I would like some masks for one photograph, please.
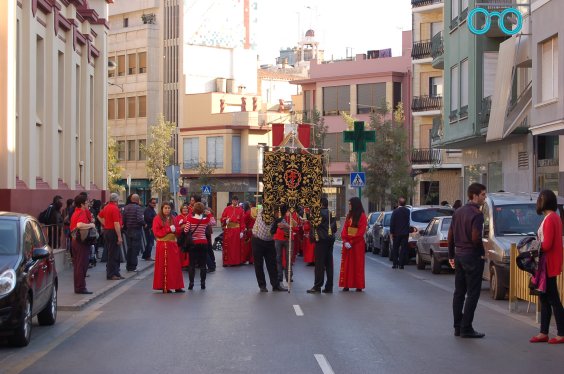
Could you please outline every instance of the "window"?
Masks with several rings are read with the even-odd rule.
[[[129,75],[138,73],[137,72],[137,56],[134,52],[134,54],[128,54],[128,73]]]
[[[350,86],[338,86],[334,87],[323,87],[323,109],[324,115],[338,115],[342,112],[349,113],[350,109]]]
[[[329,156],[331,162],[350,162],[350,143],[343,143],[343,133],[327,133],[325,139],[324,144],[324,148],[330,149]]]
[[[147,71],[147,53],[145,52],[140,52],[142,53],[138,53],[139,72],[140,73],[146,73]]]
[[[392,108],[394,111],[397,110],[399,103],[402,102],[402,83],[400,82],[394,82],[393,85],[393,106]]]
[[[128,140],[127,143],[128,161],[135,161],[136,159],[137,150],[136,147],[136,141],[134,140]]]
[[[146,117],[146,96],[139,96],[138,99],[138,106],[139,104],[138,113],[138,117]]]
[[[136,116],[136,97],[128,97],[127,100],[128,105],[127,114],[127,118],[135,118]]]
[[[207,137],[207,166],[215,168],[223,168],[224,141],[222,136],[218,136],[216,137]]]
[[[451,0],[451,20],[453,20],[458,17],[459,13],[459,1],[461,0]]]
[[[485,52],[483,56],[483,75],[482,80],[483,94],[482,99],[493,95],[494,91],[494,85],[497,66],[498,56],[498,52]]]
[[[199,160],[199,138],[183,138],[183,168],[186,169],[196,168],[198,164]]]
[[[125,74],[125,67],[126,69],[125,62],[125,55],[121,55],[117,57],[117,68],[118,76],[124,76]]]
[[[312,111],[312,91],[311,91],[307,90],[309,91],[304,91],[304,106],[303,104],[304,112],[305,112],[307,116],[309,116],[311,111]]]
[[[240,173],[241,171],[241,137],[237,135],[232,137],[232,172],[235,173]]]
[[[430,27],[431,29],[431,38],[432,38],[437,34],[443,30],[444,26],[443,27],[443,22],[432,22]]]
[[[554,37],[541,44],[541,101],[544,102],[558,97],[558,37]]]
[[[461,6],[462,4],[461,8],[463,11],[468,8],[468,0],[461,0]]]
[[[468,59],[462,61],[460,67],[460,104],[461,108],[466,106],[466,109],[468,105],[469,91],[469,86],[468,65]]]
[[[117,99],[118,105],[118,114],[117,118],[120,119],[124,119],[125,117],[125,98],[119,98]]]
[[[370,84],[361,84],[357,85],[357,113],[359,114],[370,113],[377,110],[385,109],[387,104],[386,99],[386,83],[372,83]]]
[[[140,139],[138,145],[139,143],[138,155],[138,159],[139,161],[143,161],[146,160],[146,153],[145,149],[146,145],[146,140],[144,139]]]
[[[125,141],[117,141],[118,159],[120,161],[125,161],[126,152],[125,147],[126,146]]]
[[[111,120],[115,119],[116,118],[115,113],[115,99],[108,99],[108,119]]]
[[[108,68],[108,77],[114,77],[115,75],[115,66],[116,62],[115,61],[115,57],[108,57],[108,66],[114,65],[114,68]]]
[[[459,104],[458,100],[459,96],[459,69],[457,64],[451,68],[450,77],[451,82],[450,83],[450,108],[451,112],[458,110]]]
[[[123,27],[126,28],[127,28],[129,24],[128,20],[129,22],[128,18],[124,18],[123,21]]]
[[[444,77],[441,76],[437,77],[430,77],[429,80],[429,96],[434,97],[441,97],[443,93],[443,78]]]

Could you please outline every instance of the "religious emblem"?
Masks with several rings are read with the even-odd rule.
[[[285,172],[284,176],[284,180],[287,187],[291,189],[295,189],[299,186],[302,179],[301,173],[298,170],[294,169],[290,169]]]

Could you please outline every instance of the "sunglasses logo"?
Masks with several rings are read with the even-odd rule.
[[[473,34],[480,35],[487,33],[490,29],[493,17],[496,16],[500,30],[507,35],[514,35],[521,31],[523,24],[523,16],[517,9],[511,8],[506,9],[501,12],[493,11],[490,12],[483,8],[473,8],[468,15],[468,28]],[[508,29],[505,25],[504,21],[508,15],[514,15],[517,20],[516,27],[513,29]],[[476,28],[475,23],[475,18],[477,14],[483,14],[485,18],[485,25],[480,29]]]

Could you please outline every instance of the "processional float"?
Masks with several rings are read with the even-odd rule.
[[[329,149],[309,148],[303,145],[296,133],[296,125],[293,125],[291,131],[287,134],[279,145],[273,146],[259,145],[259,158],[262,153],[263,161],[263,195],[262,212],[264,223],[271,225],[280,213],[280,207],[286,205],[290,214],[288,247],[285,251],[286,257],[288,292],[291,292],[293,241],[292,234],[293,214],[303,209],[304,218],[308,210],[307,218],[313,227],[317,241],[317,227],[321,222],[321,200],[324,184],[324,174],[331,181],[328,168],[329,158]],[[259,171],[257,168],[257,186],[259,179]],[[309,130],[306,137],[309,144]],[[331,213],[328,217],[331,221]],[[329,231],[331,226],[329,221]]]

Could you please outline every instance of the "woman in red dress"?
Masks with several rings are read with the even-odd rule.
[[[156,240],[156,250],[153,289],[160,290],[164,293],[168,293],[174,290],[177,292],[184,292],[184,285],[182,272],[180,262],[180,256],[176,236],[180,234],[180,228],[174,224],[174,221],[171,215],[171,206],[169,202],[164,202],[161,207],[160,212],[155,218],[153,222],[153,230]]]
[[[86,288],[86,281],[85,279],[89,264],[89,259],[91,250],[91,246],[83,243],[73,238],[72,240],[73,268],[74,288],[74,292],[78,294],[91,294],[93,293]],[[95,228],[91,214],[87,206],[87,199],[86,195],[77,195],[74,200],[75,209],[70,221],[70,228],[71,232],[77,229],[77,231],[86,229]],[[81,235],[78,231],[75,235]]]
[[[349,200],[349,211],[341,235],[343,244],[339,282],[339,287],[343,287],[343,291],[349,291],[349,288],[356,288],[356,292],[361,292],[365,287],[365,242],[364,237],[367,227],[367,218],[364,212],[361,201],[357,196]]]
[[[244,214],[243,221],[245,226],[243,238],[241,240],[241,259],[242,263],[248,262],[249,264],[253,264],[253,259],[251,245],[252,231],[256,218],[256,209],[250,202],[245,202],[243,208],[245,212]]]
[[[188,204],[184,204],[181,208],[180,214],[174,219],[175,225],[179,227],[181,232],[183,231],[185,226],[188,221],[188,219],[191,215],[191,208]],[[186,269],[189,265],[189,257],[188,252],[184,252],[182,248],[179,248],[181,267]]]
[[[310,221],[306,219],[303,222],[303,232],[304,232],[302,241],[303,255],[304,262],[310,266],[314,265],[315,259],[314,254],[315,244],[310,238],[310,234],[312,229]]]

